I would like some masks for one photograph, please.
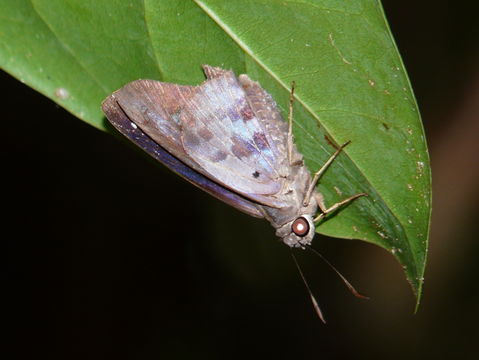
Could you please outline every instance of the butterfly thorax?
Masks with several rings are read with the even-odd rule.
[[[317,211],[318,206],[313,192],[311,195],[307,205],[304,205],[305,200],[304,195],[311,181],[311,177],[308,170],[301,161],[299,164],[291,167],[291,172],[285,180],[281,192],[277,194],[286,205],[280,208],[261,206],[261,209],[267,219],[276,230],[276,235],[281,238],[284,243],[291,247],[302,247],[310,244],[315,232],[315,228],[313,218]],[[293,230],[293,224],[300,218],[304,219],[302,226],[308,227],[304,235],[298,236]]]

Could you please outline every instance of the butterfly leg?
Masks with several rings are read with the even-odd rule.
[[[319,170],[315,173],[304,198],[303,204],[304,206],[308,206],[310,199],[312,193],[319,179],[329,166],[336,158],[340,153],[344,147],[348,145],[350,142],[350,140],[339,147],[336,151]]]
[[[315,198],[321,211],[321,215],[320,213],[315,219],[314,217],[314,222],[318,222],[322,219],[327,215],[335,211],[342,206],[345,205],[362,196],[368,196],[368,194],[364,193],[359,193],[345,199],[335,204],[328,208],[325,206],[324,199],[323,195],[319,193],[315,193]]]
[[[288,125],[288,135],[287,140],[288,152],[288,156],[289,164],[292,165],[294,161],[293,162],[292,156],[293,158],[293,134],[292,130],[293,116],[294,91],[295,87],[295,82],[293,81],[291,85],[290,99],[289,104]]]

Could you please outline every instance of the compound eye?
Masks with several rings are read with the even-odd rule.
[[[299,217],[293,222],[292,226],[292,230],[294,234],[300,237],[304,237],[305,236],[309,233],[310,227],[308,221],[303,217]]]

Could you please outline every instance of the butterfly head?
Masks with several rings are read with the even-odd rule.
[[[299,216],[293,220],[287,223],[277,230],[277,235],[281,237],[283,242],[287,245],[291,247],[298,247],[302,248],[306,245],[310,245],[315,233],[315,227],[312,216],[308,214],[304,214]]]

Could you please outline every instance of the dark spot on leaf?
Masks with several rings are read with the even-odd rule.
[[[337,145],[332,141],[331,140],[327,135],[324,135],[325,140],[332,146],[336,149],[340,148],[337,146],[339,145]]]
[[[387,123],[383,122],[382,124],[385,129],[388,130],[390,129],[390,127]]]

